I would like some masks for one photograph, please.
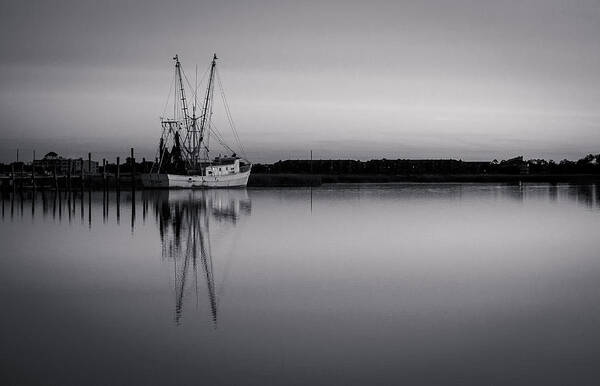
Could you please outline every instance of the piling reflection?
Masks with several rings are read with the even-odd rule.
[[[53,222],[62,223],[64,210],[69,225],[74,225],[73,220],[79,206],[80,224],[93,231],[93,225],[109,226],[111,218],[110,212],[113,207],[115,224],[119,226],[121,213],[121,193],[126,195],[125,202],[129,204],[130,228],[132,233],[137,226],[146,224],[147,217],[154,215],[159,232],[163,259],[173,262],[176,299],[175,297],[175,323],[180,324],[183,315],[185,295],[193,286],[193,290],[199,297],[199,282],[205,282],[210,312],[215,327],[218,319],[218,295],[215,286],[211,226],[225,227],[225,231],[235,226],[240,218],[251,214],[251,203],[246,190],[171,191],[112,192],[42,191],[35,192],[2,192],[1,201],[1,212],[3,221],[10,216],[10,221],[14,220],[15,211],[22,220],[26,210],[30,210],[32,221],[39,215],[43,220],[50,214]],[[136,205],[141,205],[142,214],[141,221],[136,219]],[[110,205],[110,193],[114,194],[114,206]],[[103,216],[98,216],[101,209]]]
[[[173,266],[174,298],[174,320],[178,325],[182,322],[186,305],[190,304],[190,295],[204,299],[215,327],[219,317],[219,295],[214,278],[220,274],[214,270],[225,256],[215,256],[229,237],[221,239],[213,237],[232,231],[244,217],[251,214],[252,206],[246,190],[172,191],[127,191],[95,192],[79,190],[69,191],[39,191],[35,192],[29,191],[3,191],[1,197],[1,215],[3,221],[38,221],[48,219],[52,226],[56,223],[63,221],[73,227],[87,227],[93,232],[98,228],[120,225],[125,232],[151,227],[153,232],[159,230],[162,258]],[[525,210],[530,202],[555,205],[568,205],[569,209],[600,210],[600,185],[540,184],[506,185],[484,184],[456,184],[424,185],[414,184],[410,185],[388,185],[375,189],[370,186],[328,187],[306,190],[288,190],[284,192],[286,200],[301,199],[306,211],[314,210],[318,213],[320,205],[329,205],[336,200],[356,200],[362,197],[370,197],[377,201],[446,200],[452,201],[477,200],[501,200],[521,204]],[[77,222],[77,212],[81,218]],[[326,191],[328,199],[323,198]]]
[[[111,219],[120,225],[123,206],[133,233],[141,217],[141,223],[145,225],[148,215],[162,216],[166,218],[171,218],[156,205],[169,207],[169,202],[180,202],[175,206],[183,206],[183,192],[173,192],[165,199],[166,192],[148,191],[111,191],[107,192],[46,190],[30,191],[15,191],[2,191],[0,211],[3,219],[8,218],[23,217],[27,211],[34,217],[41,213],[45,219],[50,214],[54,220],[61,222],[64,213],[70,224],[78,210],[82,225],[86,222],[90,230],[94,224],[93,219],[96,215],[103,224],[109,224]],[[378,187],[377,193],[394,191],[393,196],[404,200],[427,198],[461,200],[474,196],[521,202],[540,198],[544,198],[552,202],[570,202],[580,207],[593,208],[600,208],[600,184],[554,184],[481,184],[477,185],[461,184],[398,184]],[[209,200],[211,206],[205,209],[214,221],[227,221],[235,224],[241,214],[249,213],[249,201],[245,192],[245,198],[237,197],[233,200],[210,198],[214,193],[204,193],[196,192],[190,200]],[[335,191],[338,198],[351,199],[371,194],[372,186],[349,186],[340,185],[340,187],[321,187],[316,192]],[[313,211],[313,189],[306,190],[307,210]],[[219,195],[234,197],[233,193],[222,194],[227,191],[220,191]],[[141,206],[141,216],[137,215],[137,206]],[[152,214],[151,205],[156,210]]]

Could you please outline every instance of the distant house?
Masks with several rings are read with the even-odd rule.
[[[33,165],[36,169],[40,168],[48,172],[53,172],[55,169],[57,174],[67,174],[69,167],[69,160],[61,157],[55,152],[48,152],[42,159],[33,161]]]
[[[94,175],[99,173],[98,170],[99,163],[96,161],[92,161],[76,159],[70,159],[64,158],[53,152],[49,152],[42,159],[33,161],[33,166],[36,168],[40,168],[47,172],[52,173],[55,169],[57,174],[62,175],[69,174],[69,167],[72,174],[77,175],[81,174],[82,167],[84,175],[90,174]]]

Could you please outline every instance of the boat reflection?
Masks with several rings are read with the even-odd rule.
[[[200,269],[202,278],[205,283],[212,320],[216,328],[218,317],[218,295],[215,288],[215,282],[211,233],[211,226],[218,225],[235,226],[240,216],[251,214],[251,203],[245,190],[232,190],[228,191],[216,190],[199,191],[166,191],[156,192],[154,199],[156,217],[158,221],[163,258],[173,261],[174,271],[175,297],[175,323],[180,324],[183,315],[184,305],[184,298],[193,279],[193,288],[198,303],[199,284],[198,273]]]

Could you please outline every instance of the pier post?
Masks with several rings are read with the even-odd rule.
[[[84,195],[83,188],[81,189],[80,202],[80,212],[81,224],[85,223],[84,222]]]
[[[120,224],[120,191],[121,190],[117,189],[116,194],[116,218],[117,224]]]
[[[117,162],[116,168],[117,166],[116,173],[116,182],[117,190],[120,190],[120,157],[117,157],[116,164]]]
[[[106,221],[106,199],[107,193],[105,188],[105,184],[103,182],[103,197],[102,201],[103,207],[103,223],[107,222]],[[104,161],[103,159],[103,163],[104,165]]]
[[[11,164],[11,177],[12,181],[13,195],[14,197],[14,193],[16,192],[16,182],[15,171],[14,164],[15,163]]]
[[[53,179],[54,187],[55,191],[58,191],[58,181],[56,171],[56,165],[54,165],[53,172]]]
[[[88,189],[91,190],[91,154],[89,151],[88,154]]]
[[[135,163],[134,152],[134,148],[131,148],[131,158],[130,156],[131,164],[131,176],[132,190],[135,190]]]
[[[22,162],[21,165],[20,179],[21,181],[21,193],[24,188],[25,177],[24,166],[24,162]]]
[[[102,174],[103,180],[103,188],[105,192],[107,189],[107,183],[106,166],[106,160],[107,159],[103,158],[103,170]]]
[[[88,190],[88,227],[90,230],[92,226],[91,213],[91,198],[92,200],[91,193],[91,184],[90,187]]]
[[[131,229],[132,235],[134,231],[135,219],[136,200],[135,193],[135,167],[134,148],[131,148],[131,174],[132,192],[131,190],[132,196],[131,221]]]
[[[84,167],[83,160],[80,156],[79,163],[80,161],[80,188],[82,196],[83,196],[84,186]]]
[[[31,171],[32,187],[34,192],[34,194],[36,189],[35,174],[35,150],[33,150],[33,158],[32,162]]]
[[[69,192],[71,192],[72,188],[72,166],[72,161],[73,160],[69,159],[68,164],[68,169],[67,173],[68,179],[67,183]]]

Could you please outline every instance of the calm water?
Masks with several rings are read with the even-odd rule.
[[[248,385],[499,384],[600,384],[600,186],[544,185],[402,184],[398,185],[343,185],[313,189],[151,192],[121,193],[118,201],[114,192],[57,197],[53,191],[2,199],[0,278],[0,355],[2,384],[85,385],[177,384],[186,385]]]

